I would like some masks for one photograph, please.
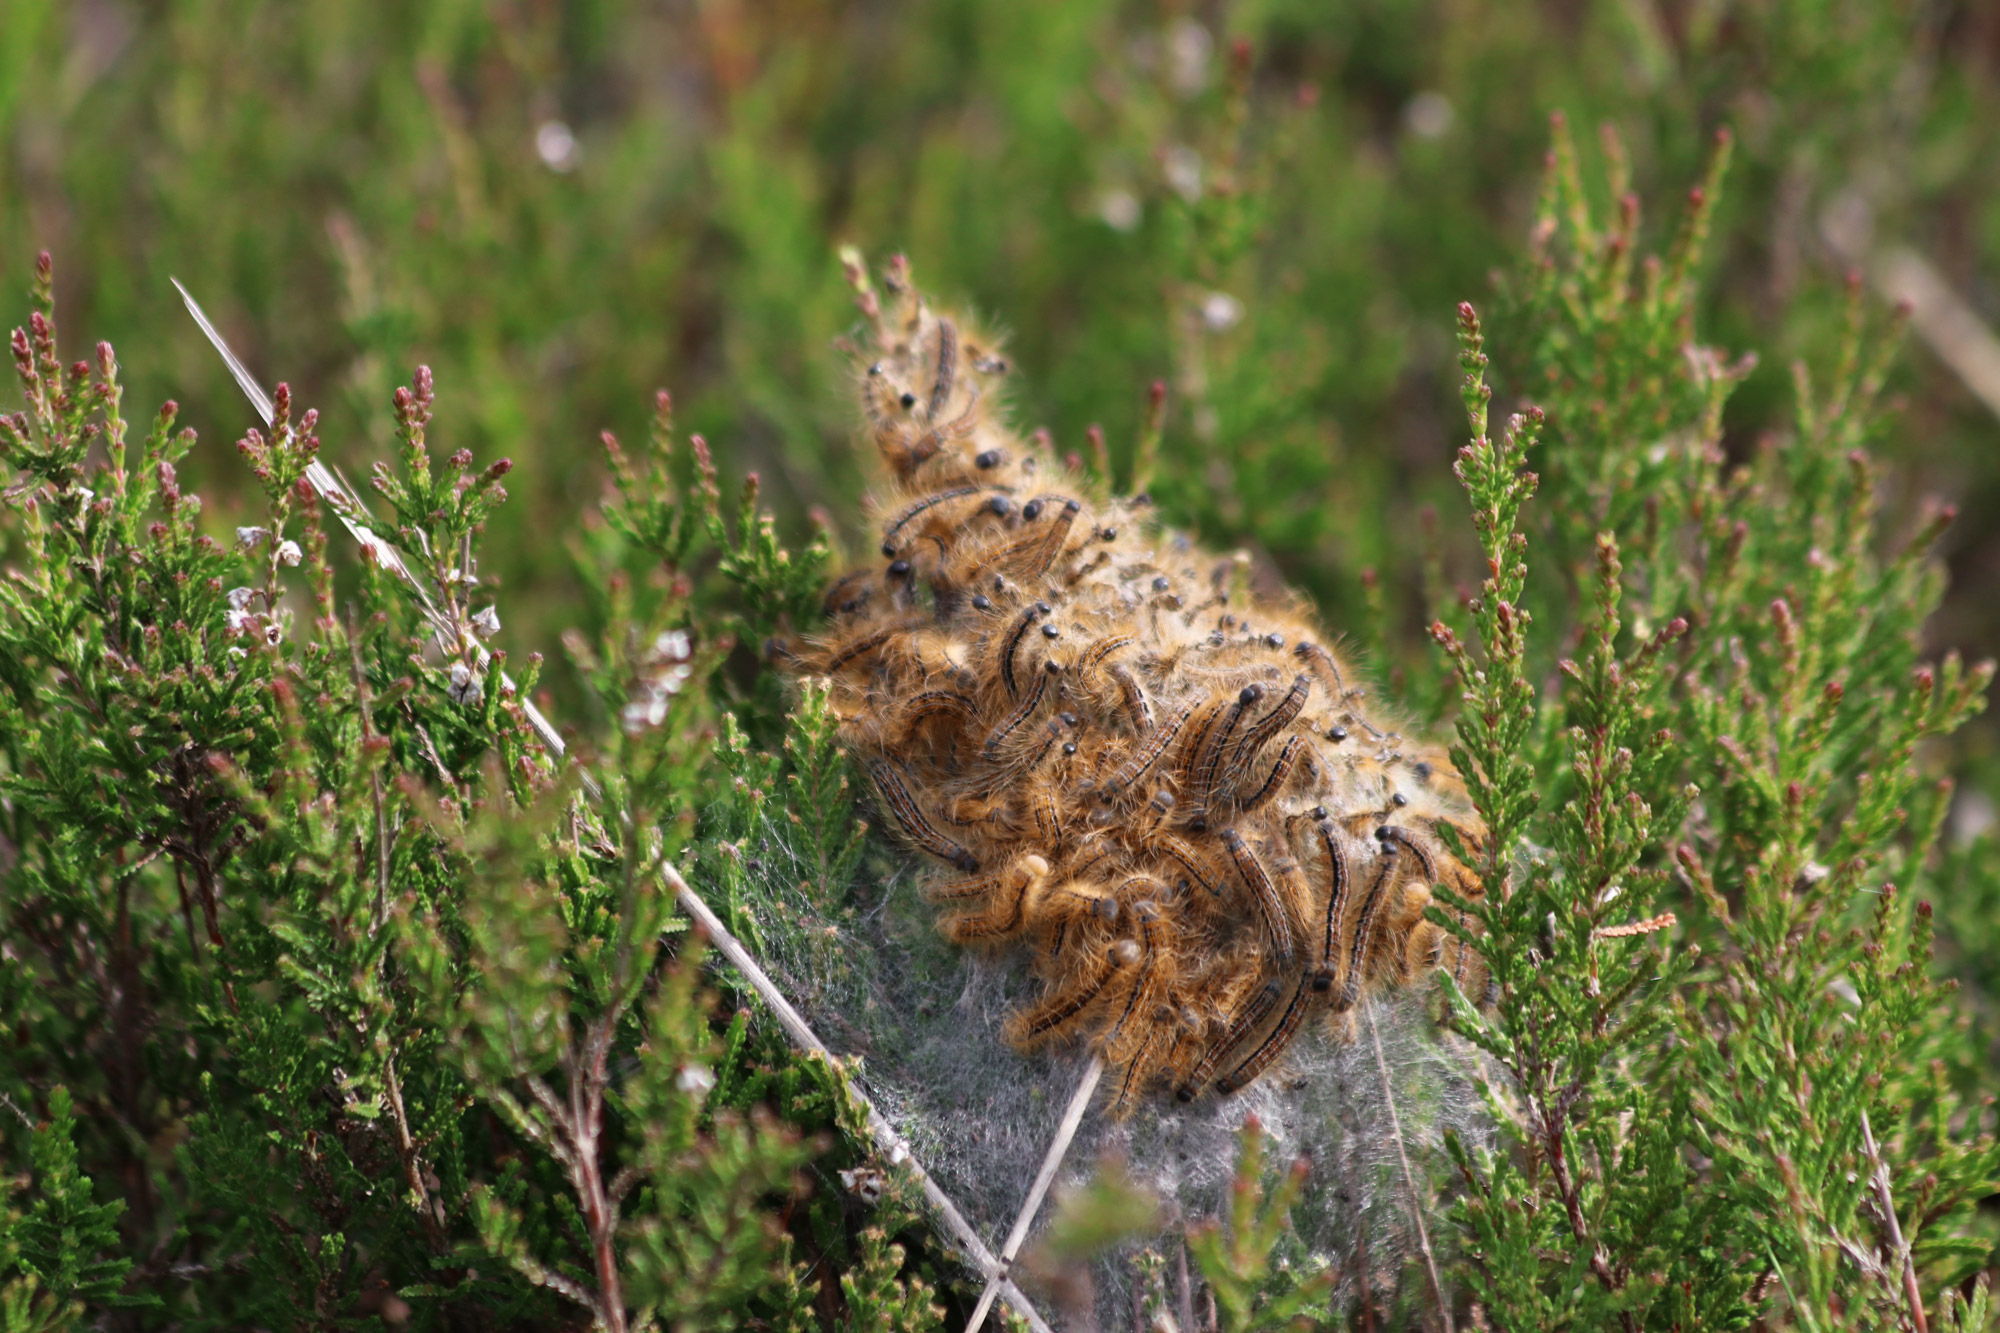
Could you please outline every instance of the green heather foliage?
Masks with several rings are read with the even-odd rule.
[[[1723,404],[1747,366],[1695,341],[1690,280],[1727,138],[1666,259],[1633,266],[1635,208],[1606,225],[1593,215],[1560,124],[1529,265],[1512,290],[1546,403],[1489,437],[1486,359],[1477,315],[1461,306],[1461,361],[1473,439],[1457,464],[1491,573],[1467,607],[1479,656],[1442,620],[1433,629],[1466,689],[1454,752],[1494,833],[1483,859],[1491,905],[1474,906],[1500,995],[1490,1014],[1457,1001],[1459,1027],[1505,1071],[1514,1152],[1459,1157],[1472,1287],[1508,1327],[1709,1327],[1742,1323],[1776,1289],[1800,1327],[1905,1327],[1914,1291],[1960,1283],[1985,1264],[1990,1241],[1965,1234],[1972,1209],[2000,1177],[2000,1153],[1985,1106],[1963,1094],[1972,1054],[1955,1028],[1951,987],[1930,977],[1933,906],[1906,890],[1950,892],[1928,870],[1949,790],[1912,762],[1919,742],[1954,728],[1981,705],[1993,668],[1923,664],[1918,634],[1940,592],[1927,552],[1940,523],[1895,540],[1878,530],[1875,469],[1864,447],[1881,431],[1880,382],[1893,333],[1873,330],[1857,293],[1835,366],[1823,387],[1799,364],[1795,429],[1729,469],[1720,443]],[[1532,527],[1553,553],[1531,614]],[[1532,462],[1552,479],[1531,524]],[[1560,651],[1553,691],[1533,686]]]
[[[393,526],[384,530],[458,632],[440,651],[408,596],[369,560],[343,613],[326,558],[325,508],[300,481],[320,442],[280,387],[276,423],[239,446],[267,491],[263,513],[228,546],[199,531],[200,501],[179,489],[174,464],[195,443],[163,408],[143,443],[128,434],[112,350],[67,368],[58,356],[44,267],[40,306],[14,343],[27,408],[0,424],[11,481],[4,627],[8,942],[9,1108],[33,1123],[26,1192],[9,1201],[5,1308],[20,1327],[61,1326],[90,1307],[136,1307],[183,1326],[555,1326],[587,1313],[603,1327],[725,1327],[811,1318],[805,1263],[841,1261],[849,1319],[923,1311],[925,1289],[878,1224],[858,1234],[798,1176],[808,1161],[841,1164],[825,1135],[852,1122],[836,1070],[782,1060],[740,1020],[723,1026],[700,982],[699,950],[682,946],[662,865],[685,849],[697,788],[713,778],[706,682],[719,657],[688,639],[697,614],[676,571],[691,514],[728,568],[779,605],[820,579],[815,560],[776,561],[758,524],[731,532],[708,484],[684,502],[649,452],[654,477],[606,506],[597,581],[613,606],[598,642],[571,645],[607,716],[589,770],[557,768],[528,732],[519,688],[471,669],[495,618],[472,607],[477,531],[507,467],[430,454],[430,373],[395,395],[402,459],[375,476]],[[804,706],[790,743],[811,791],[828,784],[827,718]],[[854,834],[815,843],[830,872],[852,864]],[[725,794],[720,819],[748,820],[753,798]],[[100,1203],[80,1162],[123,1188]],[[650,563],[653,577],[631,580],[616,562]]]
[[[1397,1290],[1356,1293],[1288,1228],[1307,1173],[1252,1122],[1223,1217],[1172,1219],[1118,1166],[1057,1201],[1024,1267],[1050,1313],[1084,1327],[1105,1264],[1129,1268],[1138,1321],[1181,1328],[2000,1329],[1986,1285],[2000,1265],[2000,775],[1984,658],[2000,647],[2000,460],[1993,417],[1867,284],[1834,236],[1911,245],[2000,323],[2000,24],[1979,0],[1244,0],[1244,4],[720,1],[689,6],[9,0],[0,16],[0,270],[31,305],[10,346],[21,396],[0,406],[0,1329],[932,1329],[960,1327],[978,1296],[901,1171],[872,1149],[845,1065],[796,1055],[679,912],[680,875],[754,948],[796,894],[835,920],[895,872],[817,689],[787,690],[766,658],[813,625],[835,548],[867,545],[856,504],[871,482],[835,341],[851,322],[840,245],[908,248],[927,287],[1011,326],[1021,415],[1206,541],[1250,550],[1255,578],[1302,587],[1414,721],[1448,740],[1492,836],[1466,853],[1489,893],[1433,909],[1489,958],[1496,997],[1435,996],[1457,1058],[1480,1061],[1494,1138],[1413,1165],[1433,1258],[1412,1252]],[[278,387],[274,422],[239,441],[244,404],[182,312],[166,275],[186,279],[255,367],[313,385],[323,416]],[[366,479],[376,553],[305,480],[326,438],[325,463]],[[56,342],[57,271],[66,324],[117,338],[72,364]],[[537,739],[531,699],[571,738],[565,759]]]

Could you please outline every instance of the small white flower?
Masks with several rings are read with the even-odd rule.
[[[266,644],[274,646],[281,642],[284,636],[285,628],[281,620],[275,617],[266,618],[263,633]]]
[[[547,167],[559,173],[567,173],[575,168],[577,157],[577,144],[573,131],[563,122],[556,120],[543,122],[537,129],[535,139],[537,154]]]
[[[698,1064],[691,1064],[682,1067],[676,1075],[675,1084],[679,1091],[690,1094],[705,1094],[714,1087],[716,1081],[712,1072],[705,1066]]]
[[[1449,131],[1455,119],[1455,111],[1452,104],[1442,93],[1433,90],[1419,93],[1405,106],[1403,113],[1404,122],[1409,132],[1421,139],[1436,140]]]
[[[227,632],[232,635],[243,632],[255,618],[251,613],[244,611],[230,610],[225,613],[225,623]]]
[[[290,540],[286,540],[279,545],[275,553],[277,559],[280,563],[289,567],[297,567],[302,561],[302,551],[297,542]]]
[[[226,594],[226,601],[231,610],[240,612],[246,610],[256,594],[256,589],[246,586],[240,586],[230,589]]]
[[[628,702],[621,711],[621,725],[628,734],[634,734],[660,725],[664,720],[667,712],[668,696],[646,690]]]
[[[1103,194],[1098,201],[1097,212],[1098,218],[1115,231],[1125,234],[1134,231],[1142,220],[1142,206],[1140,201],[1130,190],[1112,189]]]
[[[453,662],[450,668],[448,693],[452,701],[467,707],[480,699],[482,692],[480,683],[471,668],[462,662]]]
[[[236,535],[236,549],[244,551],[254,550],[270,538],[269,530],[261,526],[239,526],[235,529]]]
[[[630,698],[620,713],[621,724],[628,735],[661,725],[667,714],[672,697],[678,693],[692,676],[691,658],[693,654],[692,638],[683,630],[668,630],[657,635],[641,668],[642,674],[632,687]]]
[[[1222,332],[1234,327],[1243,317],[1243,305],[1238,299],[1226,293],[1217,291],[1210,294],[1202,304],[1201,314],[1204,325],[1211,331]]]
[[[479,638],[488,639],[498,634],[501,628],[496,605],[485,608],[472,616],[469,623],[473,631]]]
[[[1188,203],[1198,202],[1202,192],[1202,158],[1197,150],[1187,145],[1174,145],[1165,150],[1162,159],[1162,167],[1167,184]]]
[[[864,1166],[838,1173],[843,1186],[863,1202],[871,1206],[879,1203],[886,1187],[886,1180],[881,1171],[872,1167]]]
[[[449,584],[461,584],[468,587],[477,585],[480,581],[477,575],[469,571],[462,571],[455,565],[446,570],[445,581]]]

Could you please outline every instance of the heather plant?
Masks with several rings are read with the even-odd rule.
[[[1989,1106],[1949,1065],[1973,1057],[1955,1028],[1950,984],[1932,979],[1932,927],[1936,840],[1950,786],[1915,762],[1920,742],[1953,729],[1981,706],[1993,667],[1922,661],[1920,630],[1939,593],[1929,550],[1948,515],[1884,534],[1869,446],[1886,427],[1882,374],[1894,340],[1851,291],[1847,336],[1822,383],[1798,364],[1796,425],[1732,468],[1721,449],[1722,408],[1749,364],[1696,341],[1690,286],[1728,139],[1666,257],[1634,262],[1637,213],[1609,140],[1614,221],[1599,220],[1560,121],[1528,267],[1509,291],[1539,406],[1490,434],[1482,330],[1470,306],[1460,308],[1464,395],[1474,439],[1458,462],[1489,573],[1466,607],[1479,655],[1442,619],[1433,628],[1465,690],[1454,755],[1492,828],[1485,900],[1467,900],[1500,991],[1488,1013],[1454,996],[1460,1027],[1501,1069],[1513,1153],[1458,1154],[1470,1283],[1496,1321],[1519,1327],[1732,1326],[1775,1301],[1798,1327],[1923,1327],[1924,1307],[1986,1265],[1989,1242],[1967,1225],[2000,1169]],[[1531,599],[1534,533],[1551,554]],[[1528,518],[1542,476],[1545,520]]]
[[[838,1160],[821,1137],[847,1120],[841,1074],[822,1063],[769,1067],[770,1046],[717,1016],[662,875],[691,833],[715,724],[705,688],[722,648],[693,639],[694,602],[674,573],[693,520],[748,582],[772,575],[763,530],[730,531],[709,484],[684,493],[663,479],[664,427],[649,455],[655,485],[631,485],[607,508],[598,575],[613,606],[598,641],[571,644],[611,724],[583,762],[561,767],[535,736],[522,704],[538,662],[515,684],[480,644],[498,631],[498,614],[478,602],[477,532],[507,468],[429,447],[434,391],[426,370],[395,396],[401,459],[374,477],[387,511],[374,539],[401,553],[417,583],[391,578],[371,544],[342,607],[327,552],[326,510],[357,519],[362,502],[305,480],[320,443],[281,385],[269,430],[249,432],[239,448],[267,493],[262,520],[221,543],[198,529],[199,499],[179,489],[174,465],[195,442],[163,408],[143,443],[129,437],[112,349],[70,366],[59,360],[45,261],[32,320],[14,341],[26,409],[5,419],[13,574],[6,586],[8,920],[8,1105],[32,1148],[4,1230],[9,1327],[63,1327],[107,1307],[184,1325],[455,1326],[729,1327],[797,1318],[813,1301],[778,1210],[795,1211],[804,1255],[853,1248],[849,1317],[926,1307],[890,1236],[897,1211],[850,1237],[837,1207],[803,1205],[805,1163]],[[619,564],[644,552],[654,568],[636,581]]]

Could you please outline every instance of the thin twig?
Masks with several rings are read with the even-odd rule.
[[[1450,1308],[1430,1242],[1424,1215],[1423,1199],[1419,1192],[1401,1129],[1389,1070],[1374,1013],[1374,1005],[1371,1001],[1363,1006],[1387,1107],[1391,1138],[1396,1148],[1409,1198],[1410,1208],[1416,1231],[1419,1251],[1423,1259],[1445,1333],[1453,1333],[1453,1322]]]
[[[1002,1250],[998,1268],[991,1277],[966,1327],[966,1333],[978,1333],[990,1309],[1000,1283],[1016,1258],[1042,1202],[1061,1165],[1104,1070],[1102,1056],[1093,1055],[1081,1078]]]
[[[22,1124],[32,1132],[37,1128],[37,1122],[24,1111],[9,1097],[4,1092],[0,1092],[0,1106],[10,1111],[21,1120]]]
[[[403,1096],[393,1051],[384,1059],[385,1093],[396,1138],[397,1151],[404,1171],[405,1183],[411,1191],[424,1226],[427,1241],[434,1253],[443,1254],[447,1247],[440,1212],[431,1199],[425,1181],[424,1165],[412,1130]]]
[[[1892,1195],[1888,1169],[1874,1138],[1865,1108],[1861,1113],[1860,1119],[1864,1148],[1872,1167],[1872,1181],[1884,1216],[1886,1228],[1898,1259],[1916,1333],[1928,1333],[1928,1323],[1910,1248],[1903,1235]]]

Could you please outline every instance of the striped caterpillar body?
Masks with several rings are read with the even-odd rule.
[[[1298,605],[1262,601],[1230,587],[1235,563],[1154,531],[1145,499],[1116,499],[1011,430],[994,407],[1006,365],[991,338],[921,300],[899,260],[886,273],[886,303],[862,290],[872,345],[861,350],[858,380],[869,430],[895,482],[877,502],[882,562],[838,579],[826,599],[831,627],[796,659],[802,674],[829,678],[832,704],[893,831],[940,867],[929,893],[948,937],[967,946],[1021,947],[1043,988],[1007,1027],[1017,1046],[1080,1038],[1106,1059],[1116,1115],[1156,1088],[1183,1100],[1237,1090],[1279,1066],[1288,1043],[1312,1022],[1343,1038],[1362,994],[1444,968],[1475,998],[1487,987],[1479,957],[1424,916],[1438,883],[1475,897],[1481,883],[1449,853],[1437,830],[1449,824],[1462,846],[1477,847],[1484,831],[1443,755],[1396,735]]]

